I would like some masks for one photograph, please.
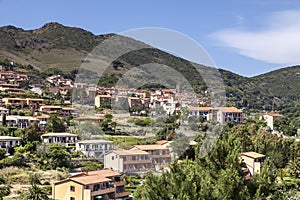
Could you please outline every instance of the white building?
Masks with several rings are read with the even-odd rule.
[[[48,134],[43,134],[41,137],[43,142],[52,144],[54,143],[58,143],[62,145],[67,147],[70,146],[75,146],[77,142],[77,136],[76,134],[66,133],[46,133]]]
[[[0,115],[3,116],[4,114],[7,115],[9,114],[9,110],[3,107],[0,107]]]
[[[211,120],[210,119],[210,115],[212,107],[190,107],[189,110],[189,116],[195,116],[199,117],[201,116],[207,121]]]
[[[103,140],[99,139],[97,140],[87,140],[81,141],[76,144],[76,150],[79,151],[83,152],[86,157],[93,157],[99,159],[103,159],[105,154],[114,149],[114,144],[113,142],[108,140]]]
[[[266,114],[262,116],[262,119],[266,121],[267,122],[267,126],[270,127],[271,130],[274,130],[274,121],[278,119],[281,119],[283,116],[279,114],[275,113],[269,113],[271,114]]]
[[[20,128],[25,128],[29,126],[34,123],[34,122],[38,120],[37,119],[33,117],[24,116],[12,115],[7,115],[6,118],[6,126],[12,126]],[[2,124],[3,124],[2,120],[4,119],[2,118],[0,118],[1,125]]]
[[[242,160],[246,165],[249,170],[250,174],[253,176],[255,174],[260,173],[261,168],[266,157],[265,155],[254,152],[244,152],[240,154],[242,155],[241,156]]]
[[[9,149],[10,147],[14,147],[21,144],[21,138],[19,137],[4,136],[0,136],[0,147],[3,149],[5,149],[7,154],[9,153]]]

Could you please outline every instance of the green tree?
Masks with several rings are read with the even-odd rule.
[[[3,200],[3,196],[4,197],[9,195],[11,191],[10,192],[10,187],[6,185],[2,184],[0,186],[0,200]]]
[[[47,195],[43,189],[38,185],[40,185],[40,181],[39,178],[40,178],[38,174],[34,173],[35,174],[30,174],[29,178],[30,186],[29,190],[28,191],[26,196],[27,200],[47,200],[49,199]]]
[[[61,119],[56,116],[58,115],[50,115],[50,117],[48,123],[45,128],[46,131],[51,132],[64,132],[65,130],[64,121]]]
[[[2,117],[2,126],[6,126],[7,125],[6,118],[6,114],[3,114]]]
[[[295,159],[293,162],[292,160],[288,162],[288,166],[287,164],[289,174],[297,179],[300,178],[300,158]]]
[[[59,144],[53,144],[49,146],[48,145],[47,157],[49,157],[51,165],[52,165],[55,170],[58,167],[66,167],[66,168],[70,167],[71,154],[68,151],[66,147]]]

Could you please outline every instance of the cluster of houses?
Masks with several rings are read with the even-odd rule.
[[[125,173],[140,173],[146,172],[153,169],[159,169],[170,164],[171,160],[171,151],[170,146],[168,141],[157,143],[159,144],[145,145],[135,145],[130,148],[126,150],[116,150],[113,142],[108,140],[99,139],[78,141],[78,138],[76,134],[66,133],[46,133],[41,136],[43,143],[58,143],[65,146],[70,147],[74,147],[78,151],[80,151],[87,157],[96,159],[100,162],[104,163],[105,168],[113,169],[115,171]]]
[[[193,105],[203,105],[205,101],[205,103],[209,104],[209,101],[204,98],[191,98],[191,94],[187,93],[179,92],[179,89],[160,89],[153,92],[146,90],[140,90],[131,88],[123,87],[119,87],[115,88],[101,88],[97,90],[97,94],[95,97],[95,107],[101,107],[108,103],[114,105],[114,109],[118,109],[118,105],[124,106],[124,102],[126,103],[125,105],[130,109],[149,110],[147,109],[157,110],[155,109],[164,111],[166,115],[170,115],[180,111],[181,107],[187,107]],[[123,107],[120,108],[123,109]]]
[[[54,143],[58,143],[67,147],[72,147],[77,151],[81,151],[86,157],[95,159],[104,164],[104,170],[79,173],[71,176],[67,179],[54,183],[51,196],[55,199],[74,200],[121,199],[125,200],[130,199],[129,192],[125,191],[125,182],[121,176],[123,173],[132,174],[143,174],[150,170],[159,170],[170,165],[174,157],[169,141],[159,141],[155,144],[141,145],[135,145],[127,149],[117,149],[112,141],[101,139],[85,140],[79,141],[78,136],[72,133],[44,133],[41,137],[42,142],[50,144]],[[243,123],[243,114],[241,110],[234,107],[209,107],[210,103],[208,99],[193,97],[191,101],[190,94],[179,92],[178,89],[161,89],[154,91],[133,89],[124,87],[112,88],[104,88],[93,84],[79,83],[74,83],[70,80],[59,75],[55,75],[47,78],[48,84],[52,86],[48,90],[55,94],[60,94],[64,100],[68,100],[69,91],[74,88],[83,90],[88,98],[94,99],[94,104],[97,108],[109,105],[115,105],[114,109],[124,109],[124,106],[130,110],[140,111],[151,110],[150,115],[155,115],[162,110],[164,115],[171,115],[181,111],[184,106],[188,109],[188,117],[202,117],[207,121],[214,121],[221,124],[231,121],[238,123]],[[78,124],[88,121],[99,123],[103,118],[96,116],[79,116],[76,112],[74,108],[57,105],[47,105],[45,99],[41,98],[31,98],[5,97],[0,100],[1,105],[0,110],[0,124],[20,128],[25,128],[36,122],[41,129],[49,123],[50,114],[56,114],[61,117],[66,117],[71,116],[76,117]],[[9,71],[5,68],[0,74],[0,91],[4,93],[13,95],[24,94],[24,89],[21,85],[29,80],[27,75]],[[241,161],[244,165],[243,170],[246,176],[252,176],[256,173],[259,173],[266,156],[253,152],[245,152],[241,154]],[[18,137],[4,136],[0,136],[0,147],[6,150],[6,155],[10,155],[10,152],[13,147],[21,145],[22,139]],[[8,107],[16,109],[26,109],[39,114],[32,116],[27,116],[11,115]],[[283,116],[276,114],[266,114],[261,117],[266,121],[268,126],[273,130],[273,121]],[[38,90],[39,86],[31,88],[37,93],[41,94],[41,90]]]

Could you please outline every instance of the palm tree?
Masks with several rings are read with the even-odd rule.
[[[30,187],[26,196],[27,198],[27,200],[46,200],[50,199],[48,197],[41,187],[39,186],[40,182],[38,174],[34,173],[35,174],[31,174],[29,177],[31,187]]]
[[[296,179],[300,178],[300,160],[299,158],[292,161],[289,161],[287,167],[288,165],[288,171],[290,175],[295,177]]]

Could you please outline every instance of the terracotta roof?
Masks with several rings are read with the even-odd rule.
[[[120,176],[120,173],[116,172],[112,170],[107,170],[103,169],[105,170],[91,171],[86,174],[91,175],[98,175],[106,177],[116,176]]]
[[[168,143],[170,141],[163,140],[159,140],[161,141],[157,141],[156,144],[161,145]]]
[[[195,110],[204,111],[208,111],[212,109],[212,107],[190,107],[189,109],[190,111]]]
[[[48,115],[40,115],[42,116],[37,116],[34,118],[41,119],[47,119],[51,117]]]
[[[234,113],[235,112],[242,113],[242,110],[238,109],[235,107],[217,107],[212,109],[217,110],[222,110],[220,111],[229,113],[231,112]]]
[[[242,152],[241,155],[244,156],[245,156],[253,158],[260,158],[265,157],[265,155],[254,152]]]
[[[149,153],[145,151],[139,150],[115,150],[110,152],[113,152],[119,155],[149,155]]]
[[[267,115],[275,117],[282,117],[283,115],[276,113],[271,113],[267,114]]]
[[[88,176],[82,176],[78,177],[70,178],[69,179],[85,185],[93,184],[95,183],[106,182],[111,181],[111,179],[98,175],[90,175],[92,176],[86,175]]]

